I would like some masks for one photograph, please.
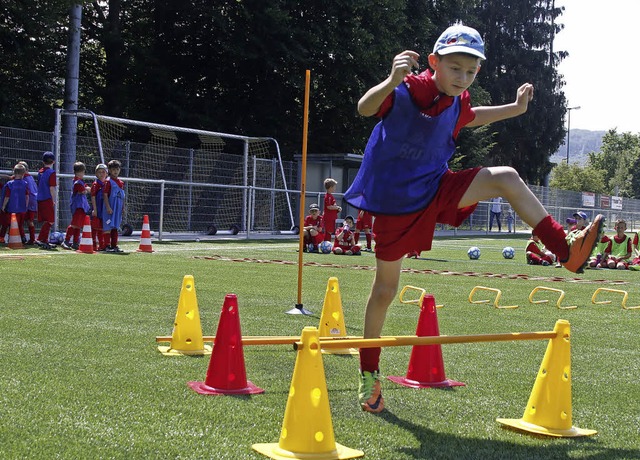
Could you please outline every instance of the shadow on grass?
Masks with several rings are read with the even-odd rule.
[[[582,437],[569,440],[563,440],[540,436],[534,436],[540,439],[550,440],[552,444],[542,445],[526,445],[499,440],[472,438],[439,433],[428,428],[399,418],[390,411],[385,410],[378,416],[386,421],[399,427],[411,433],[421,445],[415,448],[399,448],[399,453],[417,459],[435,458],[440,459],[539,459],[557,459],[582,458],[593,460],[625,459],[640,458],[640,449],[620,449],[602,448],[598,443],[597,438],[589,437]],[[521,433],[514,430],[508,430],[517,433]]]

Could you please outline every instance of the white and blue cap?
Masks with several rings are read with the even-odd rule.
[[[477,30],[460,24],[456,24],[446,29],[439,37],[434,46],[433,52],[441,55],[445,55],[455,53],[462,53],[469,54],[484,60],[486,59],[484,52],[484,42]]]

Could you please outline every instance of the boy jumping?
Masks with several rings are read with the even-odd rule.
[[[501,196],[507,200],[524,222],[531,226],[544,244],[569,271],[581,273],[599,236],[603,222],[601,214],[595,217],[592,224],[568,241],[562,226],[551,217],[512,167],[485,167],[453,172],[448,167],[448,161],[455,152],[455,140],[462,126],[475,127],[521,115],[526,112],[534,93],[533,84],[525,83],[517,89],[515,102],[504,105],[472,108],[468,89],[473,82],[485,57],[483,40],[475,29],[461,25],[454,25],[443,32],[427,59],[431,69],[414,76],[411,71],[418,63],[418,52],[406,50],[394,57],[390,75],[382,82],[368,90],[358,103],[358,112],[364,116],[376,116],[381,119],[370,136],[359,172],[345,196],[346,201],[355,207],[375,214],[374,232],[376,236],[376,270],[364,317],[364,338],[377,338],[381,334],[388,307],[396,295],[404,255],[412,251],[430,250],[436,222],[458,226],[472,213],[479,201]],[[379,379],[380,348],[362,348],[360,352],[360,373],[359,400],[363,411],[379,412],[385,409]]]

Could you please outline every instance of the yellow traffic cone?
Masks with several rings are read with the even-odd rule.
[[[164,355],[170,356],[183,355],[201,355],[210,354],[212,349],[210,346],[204,344],[195,288],[194,279],[193,275],[185,275],[183,281],[178,304],[170,346],[158,346],[158,350]]]
[[[565,320],[558,320],[554,328],[557,336],[550,340],[522,419],[497,419],[498,422],[516,429],[533,433],[557,437],[573,437],[594,435],[598,431],[579,428],[572,426],[571,362],[570,357],[570,324]]]
[[[336,277],[330,277],[327,284],[319,326],[319,335],[322,337],[347,337],[343,311],[338,280]],[[340,349],[322,350],[322,353],[331,354],[358,354],[358,350],[351,348]]]
[[[300,459],[345,459],[364,457],[364,452],[348,448],[335,442],[322,358],[320,350],[318,329],[311,327],[304,327],[301,339],[303,346],[298,351],[282,427],[279,443],[251,445],[253,449],[271,458],[283,460]]]

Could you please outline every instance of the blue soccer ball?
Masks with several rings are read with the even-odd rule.
[[[474,247],[469,248],[469,249],[467,252],[468,257],[473,260],[475,260],[479,259],[481,254],[479,248],[474,246]]]
[[[64,237],[65,235],[61,232],[51,232],[49,236],[49,243],[52,244],[56,244],[56,245],[60,244],[64,241]]]
[[[508,247],[510,246],[503,248],[502,253],[503,257],[506,259],[513,259],[515,256],[515,249],[512,247]]]
[[[333,245],[328,241],[324,241],[320,243],[319,248],[322,253],[327,254],[331,253],[333,248]]]

